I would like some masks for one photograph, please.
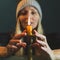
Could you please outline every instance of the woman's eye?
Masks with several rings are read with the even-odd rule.
[[[36,14],[36,12],[31,12],[32,15]]]
[[[26,15],[27,13],[27,11],[22,11],[21,13],[22,15]]]

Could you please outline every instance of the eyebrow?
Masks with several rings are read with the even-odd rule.
[[[24,8],[18,12],[18,16],[17,16],[18,18],[21,13],[21,11],[25,11],[24,10],[26,11],[26,9]],[[34,8],[30,8],[32,11],[37,12],[39,11],[34,7],[32,6]],[[35,9],[35,10],[34,11],[34,9]]]

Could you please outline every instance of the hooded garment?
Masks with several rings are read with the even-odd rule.
[[[42,20],[42,11],[41,11],[41,8],[39,4],[36,0],[22,0],[20,1],[17,6],[17,9],[16,9],[16,20],[17,20],[17,24],[16,24],[16,31],[15,31],[15,34],[20,34],[22,31],[21,31],[20,23],[18,18],[18,14],[22,9],[25,8],[26,6],[32,6],[35,7],[39,13],[40,16],[40,20],[39,19],[38,28],[37,28],[38,33],[43,34],[43,29],[42,29],[41,20]],[[22,55],[23,54],[23,48],[20,48],[20,50],[15,54],[19,56],[21,54]],[[19,51],[21,51],[19,52]],[[19,54],[19,53],[21,53]]]

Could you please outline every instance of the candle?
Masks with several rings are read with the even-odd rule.
[[[32,27],[33,26],[29,25],[26,27],[27,33],[27,35],[32,35]]]
[[[26,27],[27,33],[28,35],[32,35],[32,28],[30,20],[30,11],[29,9],[29,14],[28,21],[28,25]]]

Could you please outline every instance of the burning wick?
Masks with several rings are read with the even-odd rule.
[[[27,32],[28,35],[32,35],[32,28],[30,20],[30,16],[29,14],[28,20],[28,24],[26,28]],[[29,9],[29,13],[30,15],[30,11]]]

